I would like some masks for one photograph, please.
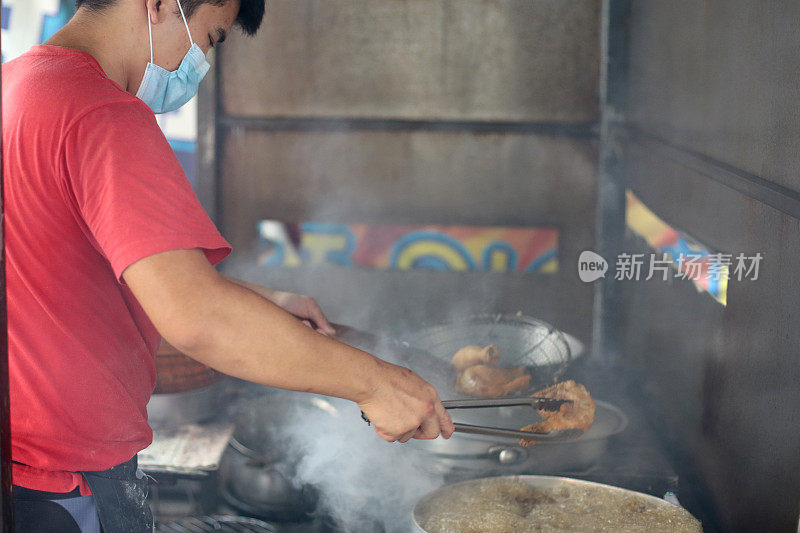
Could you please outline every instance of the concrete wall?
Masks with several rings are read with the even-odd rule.
[[[800,14],[800,4],[789,0],[765,2],[742,0],[681,0],[673,2],[634,1],[633,41],[631,45],[631,108],[630,121],[671,142],[686,147],[793,190],[800,192],[800,108],[797,104],[800,96],[800,43],[796,23]]]
[[[559,228],[561,273],[555,276],[478,274],[462,276],[336,271],[258,271],[250,269],[251,259],[235,256],[226,267],[246,269],[255,280],[311,293],[311,287],[337,319],[383,329],[404,320],[410,308],[420,324],[440,321],[455,308],[502,312],[525,312],[552,321],[587,341],[591,322],[592,290],[573,275],[579,252],[593,246],[597,146],[594,126],[598,119],[599,35],[600,0],[571,1],[485,0],[271,0],[264,28],[253,41],[233,36],[218,52],[219,221],[236,248],[246,251],[256,236],[255,223],[262,218],[343,222],[542,226]],[[359,279],[373,279],[376,288],[355,297],[338,294],[348,287],[359,287]],[[362,312],[367,308],[396,310],[394,314]],[[340,280],[333,285],[315,281],[320,276]]]
[[[254,46],[237,40],[223,48],[224,65],[226,82],[222,88],[224,108],[228,114],[245,116],[406,118],[589,122],[596,120],[599,63],[598,28],[599,2],[595,0],[370,0],[275,0],[269,2],[266,22]]]
[[[798,2],[755,2],[720,0],[663,2],[657,0],[632,2],[628,121],[635,130],[626,151],[627,178],[633,191],[664,220],[716,250],[729,253],[763,253],[758,281],[731,281],[725,309],[687,283],[632,282],[624,286],[627,358],[642,371],[642,388],[652,395],[657,412],[652,413],[676,451],[687,454],[698,477],[709,487],[726,529],[733,531],[796,531],[800,509],[800,333],[798,326],[800,257],[800,170],[798,94],[800,70],[800,35],[793,23],[800,15]]]

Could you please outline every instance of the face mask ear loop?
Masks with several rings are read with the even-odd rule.
[[[194,44],[188,24],[181,6],[180,0],[176,0],[183,20],[190,40],[190,45]]]
[[[147,13],[148,23],[149,40],[150,46],[150,63],[153,63],[153,49],[152,36],[152,32],[150,16],[149,12]]]

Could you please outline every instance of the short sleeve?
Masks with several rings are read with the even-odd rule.
[[[231,247],[219,232],[203,209],[170,146],[159,128],[151,111],[137,102],[121,102],[102,106],[89,112],[72,125],[64,137],[63,152],[67,185],[72,192],[79,213],[100,250],[111,264],[115,276],[122,282],[121,275],[128,266],[145,257],[168,250],[202,248],[213,266],[230,253]]]

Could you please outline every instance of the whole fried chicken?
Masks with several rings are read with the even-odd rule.
[[[584,386],[570,380],[552,386],[535,393],[533,396],[569,400],[573,401],[562,404],[558,411],[538,410],[539,414],[546,420],[523,427],[521,430],[543,433],[556,430],[577,428],[582,430],[584,435],[593,423],[596,406],[588,391]],[[520,446],[530,446],[536,443],[536,440],[519,439]]]
[[[494,345],[490,345],[483,348],[475,345],[471,345],[459,349],[452,358],[452,364],[456,371],[459,372],[471,366],[482,364],[490,364],[496,361],[499,356],[499,351]]]
[[[459,373],[456,383],[456,390],[462,393],[482,397],[502,397],[518,391],[526,389],[530,381],[531,377],[523,365],[513,369],[507,369],[491,365],[478,364],[465,369]]]

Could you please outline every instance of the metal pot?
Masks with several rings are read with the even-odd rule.
[[[448,440],[440,439],[411,441],[407,445],[424,448],[435,457],[437,468],[443,473],[458,471],[513,473],[533,472],[548,473],[578,471],[591,466],[605,453],[612,437],[624,431],[628,424],[628,418],[621,410],[604,401],[596,401],[595,421],[587,433],[575,441],[541,443],[528,447],[522,447],[516,441],[486,436],[456,433]],[[479,425],[514,428],[518,429],[531,423],[538,415],[531,412],[530,407],[520,406],[495,409],[477,409],[451,413],[455,421]]]
[[[431,492],[418,501],[411,512],[415,531],[419,533],[429,533],[422,527],[438,510],[437,500],[455,490],[466,490],[478,497],[487,484],[496,479],[521,481],[531,487],[545,492],[556,491],[560,489],[577,490],[590,488],[599,489],[611,499],[618,501],[620,506],[625,505],[625,501],[633,497],[640,499],[649,506],[660,508],[676,516],[681,515],[687,518],[691,516],[685,510],[678,506],[656,497],[642,493],[603,484],[563,477],[528,475],[519,476],[500,476],[496,478],[482,478],[445,486]]]
[[[300,520],[306,518],[314,511],[318,496],[315,488],[307,484],[299,485],[293,481],[296,463],[301,458],[287,437],[287,430],[305,418],[324,416],[338,417],[338,410],[330,400],[322,396],[307,394],[282,392],[268,395],[246,405],[237,419],[234,434],[223,456],[220,467],[221,496],[230,504],[249,514],[272,520]]]

